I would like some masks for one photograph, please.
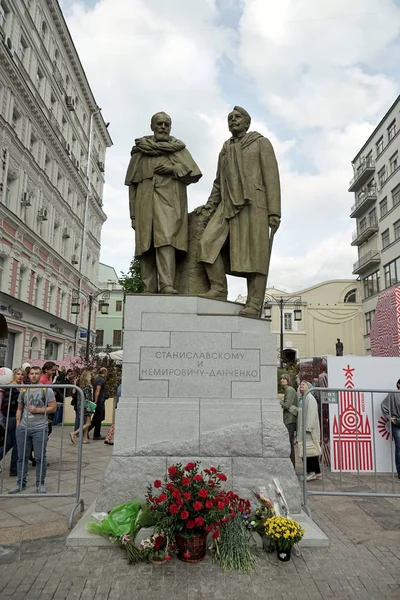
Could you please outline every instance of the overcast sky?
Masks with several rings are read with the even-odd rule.
[[[275,149],[280,167],[282,190],[282,224],[275,239],[268,285],[294,291],[327,279],[352,277],[352,264],[357,258],[356,249],[349,246],[356,221],[348,217],[355,197],[347,191],[352,174],[351,160],[398,95],[400,86],[400,0],[192,0],[62,0],[61,5],[83,65],[114,142],[107,154],[104,205],[108,219],[103,228],[101,261],[113,266],[118,273],[127,270],[134,250],[134,233],[130,226],[127,189],[123,184],[131,147],[135,138],[149,133],[150,116],[161,109],[172,116],[172,134],[184,141],[203,173],[200,183],[188,187],[189,210],[206,202],[210,192],[222,143],[229,137],[226,121],[227,114],[235,104],[245,107],[252,116],[251,128],[269,137]],[[230,298],[246,291],[245,279],[230,278]]]

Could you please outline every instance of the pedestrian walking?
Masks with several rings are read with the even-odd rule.
[[[89,431],[89,432],[94,428],[93,436],[93,440],[102,440],[106,439],[101,434],[101,424],[105,417],[106,386],[106,380],[108,373],[107,368],[103,367],[99,369],[98,373],[93,382],[93,400],[96,404],[96,408]]]
[[[399,480],[400,478],[400,378],[396,384],[397,392],[390,392],[381,403],[381,408],[383,415],[389,419],[391,424],[391,431],[395,446],[395,464]]]
[[[16,416],[18,405],[18,399],[21,388],[9,388],[5,389],[0,389],[0,425],[3,429],[6,437],[3,447],[0,448],[0,462],[8,452],[12,449],[9,476],[17,476],[17,466],[18,452],[16,438]],[[23,385],[24,369],[20,368],[13,369],[13,378],[10,384]],[[0,473],[2,469],[0,466]]]
[[[33,446],[36,463],[36,489],[38,493],[46,493],[45,484],[47,465],[46,454],[48,435],[48,415],[56,412],[56,402],[52,388],[40,388],[41,367],[31,367],[30,374],[30,380],[33,385],[37,383],[38,387],[23,389],[19,394],[16,418],[16,437],[18,450],[17,473],[17,485],[8,493],[15,494],[24,490],[27,484],[28,460],[30,452]]]
[[[318,405],[316,400],[312,393],[308,393],[306,400],[306,415],[305,430],[304,434],[306,438],[306,459],[307,481],[323,478],[322,477],[320,467],[320,457],[322,453],[320,443],[321,434],[318,413]],[[297,438],[299,455],[304,461],[303,452],[303,419],[302,415],[304,398],[307,391],[312,390],[312,384],[304,380],[300,384],[300,395],[297,406],[298,411],[297,420]]]
[[[84,397],[84,406],[83,443],[89,443],[88,432],[91,425],[92,413],[92,408],[90,404],[93,400],[93,389],[91,383],[92,375],[90,369],[85,369],[82,373],[79,379],[78,385],[82,390]],[[70,438],[72,443],[75,444],[75,439],[79,436],[80,428],[79,428],[70,433]],[[80,403],[81,401],[80,396],[78,396],[76,409],[78,414],[80,415]]]
[[[114,445],[113,436],[114,438],[115,424],[115,413],[114,416],[113,422],[111,426],[108,431],[106,438],[103,442],[107,445]],[[121,394],[122,384],[121,382],[118,386],[116,394],[116,400],[115,409],[117,409],[118,404]]]
[[[295,447],[294,442],[297,423],[297,399],[298,401],[296,390],[289,384],[291,383],[290,376],[286,374],[282,374],[280,381],[281,388],[284,388],[284,398],[279,402],[283,411],[283,422],[288,430],[290,446],[290,458],[294,468],[295,466]]]

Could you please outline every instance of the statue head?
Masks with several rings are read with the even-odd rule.
[[[240,137],[244,135],[250,127],[251,119],[250,115],[243,107],[235,106],[232,111],[228,116],[228,127],[233,137]]]
[[[172,122],[170,116],[164,112],[158,112],[152,116],[151,121],[151,130],[153,131],[155,140],[158,141],[168,141],[170,137],[171,126]]]

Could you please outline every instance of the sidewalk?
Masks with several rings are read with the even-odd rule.
[[[34,500],[0,499],[0,573],[0,598],[4,600],[146,600],[254,600],[400,600],[400,500],[340,497],[312,497],[310,503],[314,519],[330,539],[330,548],[303,549],[302,556],[294,556],[290,563],[279,563],[275,554],[260,554],[256,573],[251,577],[237,573],[223,573],[209,556],[199,565],[187,565],[174,558],[170,563],[160,566],[148,564],[128,567],[123,551],[116,548],[65,548],[67,516],[73,503],[66,499],[46,499],[42,497]],[[87,507],[94,498],[108,457],[113,449],[100,441],[84,446],[84,479],[82,494]],[[77,450],[66,437],[66,453],[61,476],[63,486],[72,478],[71,465]],[[53,472],[50,464],[48,490],[56,490],[57,470]],[[49,460],[55,464],[57,459],[50,445]],[[54,446],[61,429],[54,428]],[[5,477],[3,482],[10,487],[15,482]],[[322,488],[321,482],[309,483],[316,489]],[[29,537],[40,536],[54,536],[28,541]],[[400,480],[395,484],[400,491]],[[30,481],[33,474],[30,466]]]
[[[9,544],[25,540],[56,535],[67,531],[69,514],[75,503],[75,498],[46,498],[46,495],[41,495],[36,499],[31,499],[12,496],[5,498],[0,498],[0,543]],[[48,443],[47,452],[48,463],[46,483],[47,492],[67,492],[74,491],[76,478],[77,446],[71,443],[69,436],[72,427],[64,427],[63,442],[63,458],[59,480],[60,445],[61,439],[61,425],[54,427]],[[105,467],[112,452],[112,446],[107,446],[101,441],[94,441],[90,444],[83,445],[83,459],[81,497],[85,500],[85,509],[93,502],[98,492]],[[8,464],[10,452],[3,466],[3,472],[0,476],[0,488],[3,475],[3,494],[15,487],[16,478],[10,478]],[[35,489],[35,468],[29,463],[27,492],[33,493]],[[102,435],[106,434],[108,426],[102,428]],[[81,515],[78,509],[75,515],[78,519]]]

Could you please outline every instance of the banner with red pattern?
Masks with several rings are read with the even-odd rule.
[[[391,472],[392,468],[391,458],[393,450],[393,445],[390,439],[388,420],[382,414],[380,406],[386,394],[373,394],[366,392],[355,392],[354,389],[390,389],[395,391],[395,384],[399,377],[399,358],[391,358],[351,356],[337,357],[328,356],[329,388],[347,388],[347,391],[338,392],[338,403],[329,405],[330,417],[331,471],[356,471],[371,472],[376,468],[376,472]]]

